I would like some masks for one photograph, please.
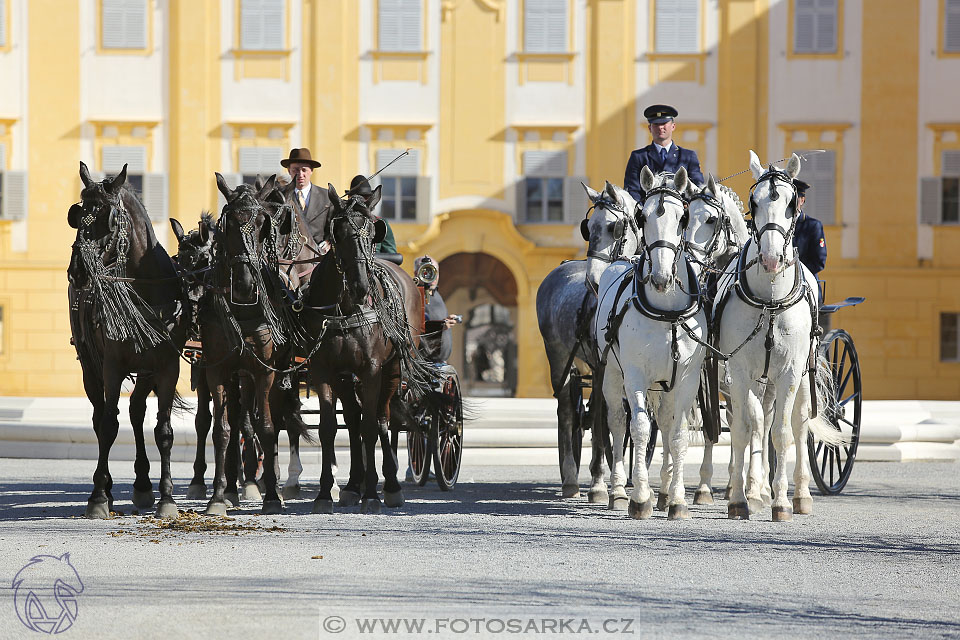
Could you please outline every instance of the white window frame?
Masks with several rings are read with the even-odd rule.
[[[240,49],[246,51],[284,51],[286,47],[287,0],[240,0],[238,20],[239,26]]]
[[[523,24],[524,52],[531,53],[566,53],[569,48],[569,0],[524,0],[523,7]]]
[[[100,45],[103,50],[142,50],[148,47],[148,36],[150,0],[101,0],[100,32]]]
[[[677,54],[696,54],[701,52],[700,29],[701,11],[700,0],[656,0],[654,23],[654,43],[656,53]]]
[[[804,55],[815,55],[836,54],[839,46],[839,0],[794,0],[793,31],[793,54]],[[806,26],[809,30],[809,42],[804,41],[801,31]],[[828,28],[833,37],[829,39]]]

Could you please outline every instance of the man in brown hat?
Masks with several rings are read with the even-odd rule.
[[[329,206],[327,191],[311,182],[313,170],[321,166],[320,162],[313,160],[309,148],[295,148],[291,150],[288,158],[281,160],[281,166],[287,169],[292,179],[290,184],[284,187],[283,191],[286,201],[293,206],[296,213],[304,222],[313,238],[317,243],[322,245],[325,223],[327,218]]]

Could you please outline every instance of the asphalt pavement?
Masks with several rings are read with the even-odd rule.
[[[173,468],[181,517],[172,524],[131,512],[132,463],[113,464],[117,517],[97,522],[82,518],[94,468],[92,461],[0,459],[0,573],[6,586],[0,601],[0,638],[31,638],[59,623],[62,638],[222,638],[258,635],[285,638],[539,638],[543,637],[738,638],[798,637],[960,638],[960,465],[948,463],[860,463],[842,496],[814,498],[814,514],[775,524],[766,512],[748,521],[729,521],[722,498],[712,506],[692,506],[696,468],[687,469],[691,520],[669,522],[661,511],[648,521],[635,521],[582,499],[560,500],[558,470],[549,466],[465,466],[454,492],[405,485],[406,505],[377,515],[362,515],[356,507],[328,515],[310,515],[317,469],[305,469],[306,496],[289,502],[282,516],[258,516],[258,505],[245,504],[226,520],[200,517],[204,502],[182,499],[192,468],[178,462]]]

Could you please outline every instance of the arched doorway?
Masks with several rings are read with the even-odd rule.
[[[452,363],[459,372],[465,394],[476,396],[514,396],[517,388],[517,284],[513,275],[505,264],[489,254],[460,252],[444,258],[440,263],[439,289],[444,298],[449,312],[462,315],[464,322],[461,330],[454,330]]]

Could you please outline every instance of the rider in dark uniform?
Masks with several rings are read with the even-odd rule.
[[[797,248],[799,260],[815,275],[824,269],[827,255],[823,225],[819,220],[808,215],[803,209],[806,191],[810,188],[810,184],[798,179],[794,179],[794,185],[797,191],[797,201],[798,217],[792,243]]]
[[[704,184],[698,157],[695,151],[681,148],[672,142],[672,134],[676,127],[674,119],[678,114],[676,109],[667,105],[652,105],[644,110],[644,115],[648,121],[648,127],[653,139],[652,143],[645,147],[634,150],[631,154],[626,167],[624,182],[624,187],[639,204],[645,200],[645,194],[640,184],[640,172],[645,165],[655,174],[664,171],[674,173],[682,166],[686,168],[689,178],[700,187]]]

